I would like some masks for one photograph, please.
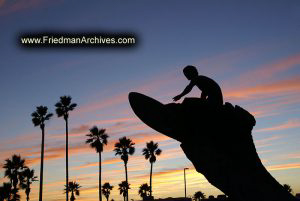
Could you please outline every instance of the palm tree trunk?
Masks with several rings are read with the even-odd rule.
[[[152,173],[153,163],[151,163],[150,174],[150,198],[152,195]]]
[[[44,137],[45,135],[44,130],[44,126],[41,127],[42,131],[42,136],[41,151],[41,157],[40,172],[40,182],[39,197],[39,201],[42,201],[43,187],[43,174],[44,158]]]
[[[12,190],[10,190],[7,201],[10,201],[11,196],[12,192]],[[12,186],[13,183],[11,182],[13,182],[11,177],[10,179],[10,183]]]
[[[25,191],[26,196],[26,200],[29,201],[30,189],[30,185],[28,180],[27,185],[27,187]]]
[[[13,200],[16,201],[17,199],[17,195],[18,189],[17,191],[17,186],[14,186],[13,195]]]
[[[75,200],[74,191],[72,189],[72,193],[71,196],[70,201],[74,201]]]
[[[101,186],[101,169],[102,171],[101,166],[101,152],[99,152],[99,200],[102,201],[102,197]]]
[[[66,196],[66,201],[68,201],[68,200],[69,194],[68,196],[69,188],[69,183],[68,185],[69,181],[68,183],[69,178],[68,171],[68,120],[66,117],[65,121],[66,125],[66,191],[67,189],[66,193],[67,191]]]
[[[125,169],[126,181],[129,186],[128,179],[128,174],[127,169],[127,165],[125,162]],[[128,201],[129,197],[128,189],[126,190],[127,192],[126,201]],[[125,197],[124,198],[125,200]]]

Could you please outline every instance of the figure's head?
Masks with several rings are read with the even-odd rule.
[[[197,71],[196,67],[189,65],[187,66],[183,69],[184,76],[185,75],[188,80],[191,80],[197,77],[198,75],[198,71]]]

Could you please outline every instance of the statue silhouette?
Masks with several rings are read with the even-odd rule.
[[[202,77],[197,75],[194,72],[192,77],[189,76],[193,73],[185,73],[188,79],[191,78],[192,83],[185,92],[174,98],[176,100],[188,91],[195,84],[207,95],[207,99],[203,98],[185,98],[181,104],[175,103],[163,104],[145,95],[135,92],[129,93],[129,101],[132,108],[136,115],[147,125],[157,131],[181,142],[181,147],[187,157],[193,164],[195,168],[198,172],[203,174],[210,183],[222,191],[232,199],[239,201],[296,201],[296,199],[279,184],[269,173],[263,165],[256,151],[251,132],[256,123],[255,119],[249,112],[238,106],[234,106],[226,102],[223,106],[222,94],[218,85],[212,80],[207,78],[208,82],[202,82]],[[194,69],[189,66],[184,69]],[[213,105],[211,103],[219,104],[219,106]]]
[[[222,105],[223,103],[223,98],[220,86],[213,80],[212,79],[202,75],[198,75],[198,71],[197,71],[196,67],[189,65],[183,69],[183,72],[186,77],[190,82],[188,86],[186,87],[182,93],[174,97],[173,100],[176,101],[180,99],[191,91],[194,86],[196,86],[202,91],[201,96],[200,98],[204,100],[207,99],[209,103],[217,105]]]

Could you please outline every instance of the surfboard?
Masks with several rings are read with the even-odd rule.
[[[172,126],[170,122],[170,116],[167,109],[165,105],[158,101],[152,98],[137,92],[130,92],[128,98],[129,98],[129,102],[131,107],[138,118],[147,125],[158,132],[166,135],[170,137],[173,137],[169,135],[172,133]]]

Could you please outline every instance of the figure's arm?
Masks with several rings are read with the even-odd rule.
[[[182,93],[174,97],[173,100],[176,101],[180,99],[191,91],[194,86],[194,85],[191,81],[190,84],[186,87]]]

